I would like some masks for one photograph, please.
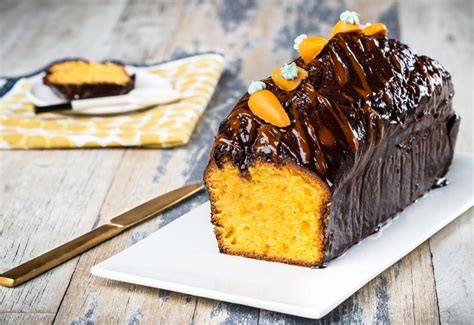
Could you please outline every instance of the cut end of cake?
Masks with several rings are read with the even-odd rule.
[[[214,163],[210,164],[204,177],[209,190],[212,208],[212,221],[221,252],[266,260],[306,266],[319,266],[323,264],[324,254],[324,219],[327,215],[327,207],[330,197],[329,190],[324,182],[293,164],[278,165],[262,162],[258,162],[243,175],[234,164],[226,163],[221,169]]]
[[[78,61],[64,61],[51,65],[48,70],[48,81],[57,84],[78,84],[111,83],[119,85],[124,85],[130,82],[130,77],[127,73],[122,65],[109,62],[105,63],[101,63],[89,61]]]

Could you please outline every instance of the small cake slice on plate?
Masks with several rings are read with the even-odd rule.
[[[460,119],[452,108],[453,88],[450,74],[435,60],[414,54],[406,45],[387,37],[387,28],[381,23],[361,26],[356,12],[344,12],[328,38],[300,35],[295,40],[295,48],[300,54],[299,58],[274,70],[270,78],[254,82],[220,125],[204,177],[209,193],[212,211],[212,220],[220,251],[224,253],[319,268],[380,228],[386,222],[437,184],[447,172],[452,160]]]
[[[61,97],[69,100],[119,95],[127,93],[134,88],[135,80],[135,76],[128,74],[123,65],[110,62],[103,63],[81,60],[68,60],[52,64],[47,68],[46,73],[43,79],[44,84],[50,87]]]

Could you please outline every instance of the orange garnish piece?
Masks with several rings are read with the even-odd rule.
[[[312,61],[322,50],[327,43],[327,41],[325,38],[317,36],[312,36],[305,38],[300,45],[299,50],[300,55],[306,64]]]
[[[330,38],[333,38],[336,34],[340,33],[359,32],[363,29],[362,28],[359,24],[354,24],[350,23],[340,20],[333,28],[330,35]]]
[[[281,68],[278,68],[273,71],[271,77],[272,79],[279,88],[286,91],[291,91],[295,89],[300,85],[301,81],[305,79],[309,75],[307,71],[299,67],[298,68],[298,77],[292,80],[287,80],[281,76]]]
[[[271,91],[264,89],[256,92],[251,95],[248,101],[249,108],[254,114],[266,122],[274,125],[278,127],[285,127],[291,124],[288,116],[286,112],[278,99]]]
[[[374,23],[364,28],[362,31],[365,35],[370,36],[387,36],[388,34],[388,30],[385,24],[381,23]]]

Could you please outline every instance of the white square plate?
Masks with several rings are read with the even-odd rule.
[[[131,247],[93,267],[92,274],[106,278],[221,300],[311,318],[321,318],[368,282],[442,228],[473,205],[473,179],[474,155],[456,154],[448,176],[449,185],[432,191],[407,208],[388,225],[382,228],[380,232],[364,240],[339,258],[328,263],[327,269],[314,269],[220,254],[218,250],[210,221],[210,207],[208,202],[193,210]]]

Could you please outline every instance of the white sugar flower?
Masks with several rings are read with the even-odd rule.
[[[286,80],[293,80],[297,78],[298,74],[298,69],[295,63],[293,62],[294,63],[286,64],[280,69],[280,75]]]
[[[260,81],[252,81],[250,85],[247,90],[250,95],[251,95],[266,88],[266,84],[264,82]]]
[[[346,11],[340,14],[340,20],[348,23],[355,24],[359,24],[360,20],[360,16],[357,12],[353,11]]]
[[[294,41],[294,49],[298,51],[300,46],[303,41],[303,40],[307,38],[307,35],[305,34],[301,34],[295,38]]]

